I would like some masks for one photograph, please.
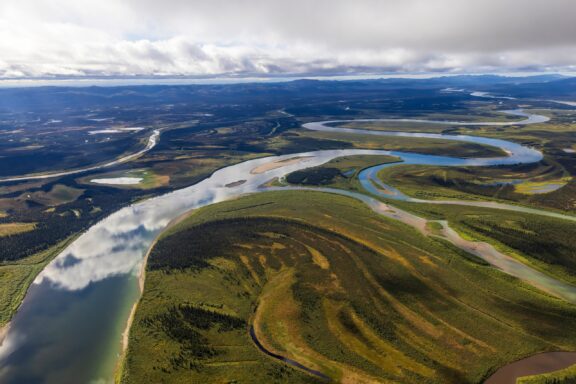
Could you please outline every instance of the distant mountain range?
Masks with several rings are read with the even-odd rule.
[[[521,98],[527,97],[552,98],[576,98],[576,78],[570,78],[558,75],[544,75],[524,77],[510,77],[494,75],[463,75],[421,79],[394,78],[363,80],[296,80],[288,82],[268,83],[252,83],[193,85],[138,85],[106,87],[102,86],[76,87],[51,86],[22,88],[0,88],[0,111],[13,110],[21,108],[54,109],[73,106],[77,107],[98,105],[103,106],[153,105],[172,103],[206,103],[239,101],[246,103],[268,100],[272,102],[283,103],[304,98],[315,98],[322,97],[339,99],[341,98],[352,99],[368,94],[376,94],[389,98],[409,96],[416,90],[422,96],[439,98],[438,91],[445,88],[463,89],[467,91],[483,91]]]

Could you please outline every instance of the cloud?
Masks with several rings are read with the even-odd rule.
[[[165,75],[204,76],[227,76],[401,72],[457,72],[531,70],[572,71],[576,69],[576,25],[573,21],[576,5],[573,0],[493,0],[473,1],[451,0],[209,0],[121,0],[109,1],[83,0],[3,0],[0,4],[0,52],[0,77]]]

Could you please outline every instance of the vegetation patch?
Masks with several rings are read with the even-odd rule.
[[[291,184],[295,184],[311,186],[327,186],[346,189],[357,189],[357,176],[359,172],[366,168],[378,165],[400,161],[398,158],[392,156],[370,155],[359,155],[357,156],[345,156],[334,159],[320,166],[305,169],[293,172],[286,176],[285,181]]]
[[[553,192],[565,186],[568,182],[572,181],[570,177],[565,179],[555,180],[540,182],[526,182],[515,185],[515,190],[520,193],[527,194],[541,194]]]
[[[576,349],[576,309],[535,289],[528,289],[505,274],[463,255],[445,242],[424,236],[401,223],[383,218],[353,199],[319,192],[287,191],[256,194],[202,208],[164,234],[150,255],[144,293],[135,316],[123,377],[125,383],[154,382],[317,382],[321,379],[263,353],[252,342],[248,331],[252,325],[261,345],[274,354],[285,357],[340,382],[479,383],[501,365],[543,351]],[[184,311],[195,313],[194,320],[187,320]],[[175,334],[165,324],[174,324]]]
[[[354,148],[365,149],[375,149],[395,151],[413,152],[434,155],[444,155],[449,152],[451,156],[464,158],[475,157],[492,157],[505,156],[506,154],[498,148],[474,143],[459,142],[450,140],[408,137],[390,136],[384,136],[360,134],[336,132],[312,131],[299,131],[300,137],[306,137],[318,140],[324,140],[339,141]],[[342,146],[339,148],[347,148]]]
[[[32,231],[36,227],[36,223],[7,223],[5,224],[0,224],[0,238],[26,232]]]
[[[31,201],[46,206],[57,206],[72,202],[76,200],[84,193],[83,189],[75,188],[61,184],[54,184],[49,191],[38,191],[21,195],[20,199]]]
[[[489,167],[452,167],[409,165],[401,165],[384,168],[379,172],[378,177],[387,184],[392,185],[407,195],[416,198],[432,200],[452,199],[467,200],[489,200],[512,201],[524,204],[570,211],[576,211],[576,198],[574,194],[576,183],[565,168],[561,164],[546,158],[543,162],[533,164]]]
[[[573,384],[576,380],[576,365],[575,365],[559,371],[546,374],[525,377],[518,379],[518,384]]]
[[[11,318],[22,301],[29,286],[40,271],[69,244],[72,239],[70,238],[46,250],[15,262],[0,262],[0,280],[3,284],[0,284],[0,327],[6,324]]]
[[[525,262],[556,277],[576,284],[576,261],[574,257],[576,250],[576,227],[572,221],[518,212],[467,206],[394,202],[394,204],[423,216],[435,219],[447,220],[452,228],[456,229],[466,237],[489,242],[508,253],[516,256]]]
[[[318,186],[319,185],[326,185],[332,183],[337,176],[342,176],[341,172],[337,168],[325,167],[320,168],[304,169],[306,170],[296,171],[290,174],[286,177],[286,181],[291,184],[312,185]]]

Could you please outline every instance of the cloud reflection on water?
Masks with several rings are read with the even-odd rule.
[[[481,139],[486,144],[499,144],[513,155],[507,158],[477,159],[461,159],[397,152],[370,150],[349,150],[319,151],[296,155],[307,159],[258,174],[250,173],[253,169],[267,163],[295,157],[291,155],[258,159],[235,165],[216,172],[209,178],[193,186],[124,208],[103,220],[91,228],[71,245],[51,263],[45,269],[35,280],[35,284],[39,284],[46,280],[50,281],[53,285],[62,289],[73,290],[83,289],[91,283],[119,274],[134,273],[139,270],[144,254],[157,234],[183,212],[255,191],[264,183],[275,177],[281,177],[295,170],[318,165],[340,156],[364,154],[372,154],[401,156],[408,163],[417,164],[470,165],[483,165],[538,160],[542,155],[537,151],[528,149],[519,145],[491,139]],[[247,181],[235,187],[225,187],[240,179]],[[469,137],[449,136],[450,140],[463,140],[468,141]],[[427,138],[447,138],[442,135],[426,134]],[[73,263],[66,263],[62,261],[72,258],[77,261]]]
[[[337,157],[355,155],[395,155],[412,164],[427,164],[450,165],[456,164],[481,165],[538,161],[542,156],[540,152],[512,143],[499,140],[466,136],[451,136],[436,134],[414,134],[377,131],[380,136],[405,136],[466,141],[486,144],[506,149],[512,157],[484,159],[464,159],[377,150],[338,150],[320,151],[257,159],[238,164],[216,171],[212,176],[196,185],[126,207],[102,220],[83,234],[58,256],[38,275],[24,300],[0,349],[0,377],[11,382],[19,382],[19,375],[26,375],[27,368],[41,371],[44,377],[54,373],[63,374],[58,364],[66,364],[73,358],[80,363],[93,364],[94,358],[90,353],[101,349],[109,357],[111,352],[104,337],[90,339],[90,348],[85,348],[85,339],[79,336],[68,336],[70,330],[76,329],[80,325],[96,332],[124,320],[116,317],[127,315],[123,310],[115,312],[107,307],[116,297],[120,297],[132,285],[119,282],[117,287],[112,277],[124,278],[139,271],[145,253],[156,236],[173,220],[182,214],[196,208],[260,190],[260,186],[271,179],[284,176],[296,170],[319,165]],[[297,158],[303,158],[298,162],[285,162],[283,166],[260,173],[251,173],[254,169],[268,163]],[[310,129],[338,130],[316,122]],[[37,365],[38,351],[44,356],[51,356],[42,365]],[[38,340],[38,334],[49,339],[51,344]],[[229,185],[240,180],[246,180],[243,184]],[[66,311],[57,306],[66,304]],[[91,372],[85,372],[80,369],[81,373],[89,376]],[[352,130],[356,133],[365,133],[360,130]]]
[[[154,238],[173,220],[186,211],[248,193],[256,191],[260,185],[275,177],[279,177],[298,169],[319,165],[335,157],[356,154],[390,154],[386,151],[368,150],[338,150],[334,151],[322,151],[306,154],[310,158],[259,174],[251,174],[251,170],[264,164],[295,157],[290,155],[252,160],[217,171],[209,178],[193,186],[124,208],[99,222],[75,241],[41,272],[33,283],[40,284],[47,281],[59,289],[72,290],[80,290],[92,283],[112,276],[137,272],[140,268],[143,257]],[[225,186],[240,179],[247,181],[233,188]]]
[[[449,157],[374,150],[344,150],[320,151],[273,157],[252,160],[218,170],[209,178],[193,186],[123,208],[95,225],[74,242],[40,273],[35,280],[36,285],[48,280],[57,288],[69,290],[80,290],[93,283],[115,275],[134,273],[139,270],[144,254],[157,234],[177,217],[186,211],[248,193],[257,191],[260,185],[274,178],[283,176],[295,170],[319,165],[339,156],[366,154],[395,155],[403,158],[406,163],[418,164],[465,165],[484,165],[538,161],[542,156],[540,152],[520,145],[501,140],[465,136],[401,132],[369,131],[331,127],[327,126],[329,122],[307,123],[306,128],[314,130],[336,131],[358,133],[367,133],[384,136],[400,136],[465,141],[491,145],[505,149],[511,156],[502,158],[458,159]],[[269,163],[297,157],[302,159],[298,162],[292,163],[257,174],[251,172],[253,169]],[[527,117],[521,124],[530,124],[545,121],[545,116],[533,115],[520,111],[507,111],[508,114]],[[486,125],[519,124],[510,122],[498,123],[483,122],[478,124]],[[226,186],[239,180],[247,180],[243,184],[232,187]],[[74,260],[73,264],[65,261]]]

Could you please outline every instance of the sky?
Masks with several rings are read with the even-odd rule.
[[[0,0],[0,78],[164,76],[219,77],[249,78],[254,77],[319,76],[374,74],[531,72],[576,72],[576,0],[204,0]]]

